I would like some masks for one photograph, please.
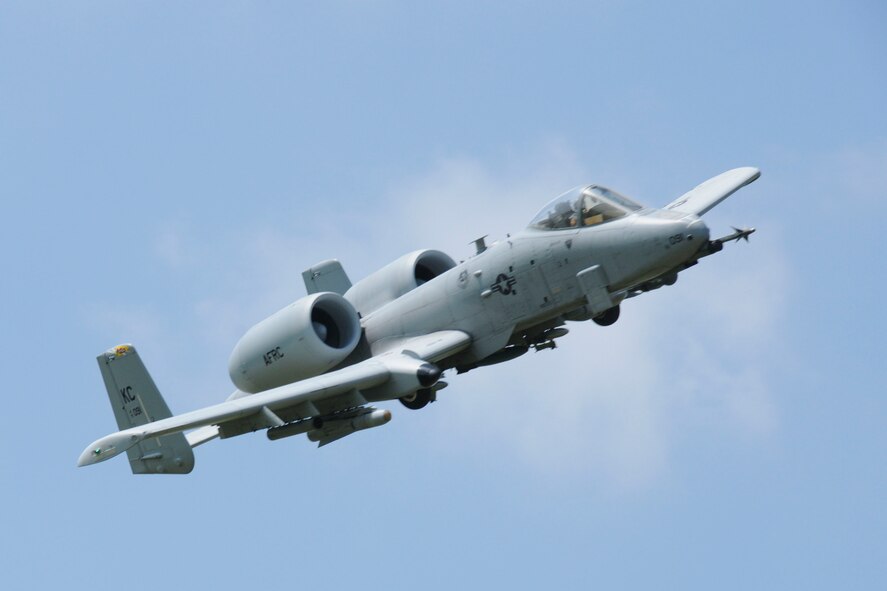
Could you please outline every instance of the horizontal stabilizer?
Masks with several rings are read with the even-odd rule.
[[[702,215],[710,210],[739,189],[757,180],[760,175],[760,170],[753,167],[744,167],[730,170],[708,180],[704,182],[671,203],[665,208],[691,214]]]

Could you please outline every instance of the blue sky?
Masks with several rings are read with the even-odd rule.
[[[6,396],[0,498],[0,567],[14,587],[82,589],[184,587],[230,589],[267,585],[446,589],[455,588],[881,588],[885,575],[887,412],[881,303],[887,158],[886,9],[879,2],[549,2],[404,3],[400,2],[9,2],[0,3],[0,196],[3,206],[2,364]],[[83,446],[116,428],[93,358],[117,342],[135,342],[174,412],[220,401],[232,391],[225,365],[232,346],[249,326],[305,293],[299,273],[317,261],[337,256],[355,281],[411,249],[438,248],[464,259],[474,238],[519,230],[549,198],[582,182],[602,182],[651,205],[664,204],[711,175],[745,164],[759,166],[763,177],[706,216],[715,235],[742,224],[759,228],[754,237],[684,273],[675,286],[627,302],[616,326],[574,325],[559,348],[454,378],[438,403],[418,413],[394,405],[392,423],[319,450],[300,437],[271,443],[261,433],[200,447],[195,472],[187,477],[133,477],[122,459],[84,470],[73,467]]]

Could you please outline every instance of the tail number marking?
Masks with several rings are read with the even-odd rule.
[[[123,401],[123,410],[131,417],[136,417],[141,415],[143,411],[140,405],[132,406],[130,405],[137,401],[137,396],[133,393],[133,389],[130,385],[120,389],[119,392]]]

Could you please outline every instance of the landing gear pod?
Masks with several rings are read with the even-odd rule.
[[[620,315],[620,308],[618,305],[608,309],[602,313],[595,316],[592,319],[595,323],[601,326],[609,326],[615,323],[618,319]]]
[[[361,332],[359,317],[353,306],[339,294],[322,292],[298,300],[249,329],[236,345],[229,360],[229,374],[234,385],[244,392],[255,393],[324,373],[340,363],[356,348]]]
[[[407,408],[413,410],[418,410],[423,408],[435,399],[435,391],[430,388],[423,388],[407,396],[402,397],[398,400]]]

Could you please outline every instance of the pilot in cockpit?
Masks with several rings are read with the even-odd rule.
[[[577,224],[577,214],[569,201],[562,201],[555,204],[553,212],[550,219],[551,228],[560,228],[575,227]]]
[[[598,206],[600,204],[592,196],[584,192],[580,200],[581,204],[581,217],[583,221],[583,226],[591,226],[604,222],[604,217],[603,213]]]
[[[593,226],[625,216],[630,212],[638,210],[642,207],[625,197],[598,185],[590,185],[585,187],[579,187],[565,193],[549,204],[534,218],[530,225],[536,228],[550,230]]]

